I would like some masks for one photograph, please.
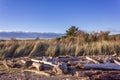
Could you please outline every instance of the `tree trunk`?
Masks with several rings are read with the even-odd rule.
[[[120,70],[120,66],[116,64],[112,63],[108,63],[110,64],[84,64],[84,69],[95,69],[108,70]]]

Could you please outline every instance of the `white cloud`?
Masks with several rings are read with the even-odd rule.
[[[0,32],[31,32],[29,31],[24,31],[12,30],[0,30]]]

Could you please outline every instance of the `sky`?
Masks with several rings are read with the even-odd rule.
[[[89,32],[96,31],[109,31],[116,32],[120,33],[120,0],[0,0],[0,31],[18,31],[37,32],[48,32],[63,33],[71,26],[75,26],[82,30]]]

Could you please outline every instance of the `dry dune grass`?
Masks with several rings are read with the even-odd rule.
[[[33,56],[51,56],[68,55],[76,56],[80,55],[78,56],[85,55],[99,55],[97,54],[104,55],[102,54],[107,55],[113,54],[115,53],[120,54],[120,42],[118,41],[104,41],[88,42],[81,42],[81,43],[76,39],[77,40],[73,39],[75,40],[62,39],[60,40],[52,39],[50,40],[10,40],[0,41],[0,57],[2,58],[15,57],[30,56],[30,57]]]

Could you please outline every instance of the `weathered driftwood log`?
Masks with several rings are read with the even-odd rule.
[[[7,64],[7,60],[3,60],[3,64],[8,70],[9,68],[9,66]]]
[[[15,65],[14,62],[13,62],[10,60],[3,60],[3,65],[7,68],[14,68]]]
[[[71,58],[73,56],[67,55],[65,56],[60,56],[57,58]]]
[[[45,64],[39,62],[27,61],[21,60],[22,63],[24,63],[26,68],[29,68],[34,67],[39,71],[43,69],[43,65]]]
[[[31,61],[41,63],[39,62],[46,64],[53,66],[57,66],[56,65],[51,63],[51,62],[44,61],[33,59],[31,59]]]
[[[95,69],[108,70],[120,70],[120,66],[116,64],[112,63],[108,63],[110,64],[84,64],[84,69]]]
[[[24,64],[27,62],[24,60],[19,60]]]
[[[3,60],[3,64],[7,69],[10,68],[20,68],[22,66],[20,64],[15,62],[11,60]]]
[[[84,67],[85,66],[78,61],[68,61],[67,64],[67,66],[75,66],[76,68],[83,69]]]
[[[43,71],[30,70],[23,70],[25,71],[32,72],[39,75],[50,76],[50,74]]]
[[[68,64],[71,65],[76,65],[80,62],[78,61],[68,61],[67,64],[68,66]]]
[[[78,61],[80,59],[76,58],[61,58],[58,60],[64,62],[71,61]]]
[[[30,61],[20,60],[24,65],[25,68],[29,68],[31,65],[32,67],[33,61]]]
[[[86,59],[91,61],[95,63],[95,64],[99,64],[99,62],[89,57],[86,57]]]
[[[120,65],[120,62],[116,61],[118,60],[114,60],[114,64],[115,63],[118,65]]]
[[[68,69],[67,71],[68,67],[67,64],[64,62],[58,62],[58,66],[62,71],[62,72],[66,74],[67,72],[68,74]]]
[[[39,71],[44,69],[44,66],[43,65],[45,64],[41,63],[33,62],[32,65],[32,67],[34,67]]]
[[[113,55],[110,56],[114,57],[118,55],[117,54],[116,51]]]
[[[78,61],[70,61],[66,62],[67,64],[70,63],[72,65],[83,64],[85,64],[89,61],[85,60],[87,61],[83,60],[85,61],[80,60]]]
[[[77,70],[79,69],[83,69],[84,67],[82,64],[78,63],[75,64],[68,61],[67,64],[67,70],[68,74],[70,74],[74,75]]]
[[[76,65],[75,66],[75,67],[80,69],[84,69],[84,65],[79,63]]]
[[[52,64],[51,62],[44,61],[32,59],[30,60],[34,62],[39,62],[50,65],[51,66],[53,66],[53,71],[57,73],[55,74],[62,74],[62,71],[59,67],[59,65]]]
[[[114,59],[110,56],[109,56],[105,58],[105,63],[114,63]]]
[[[117,58],[120,60],[120,57]]]

